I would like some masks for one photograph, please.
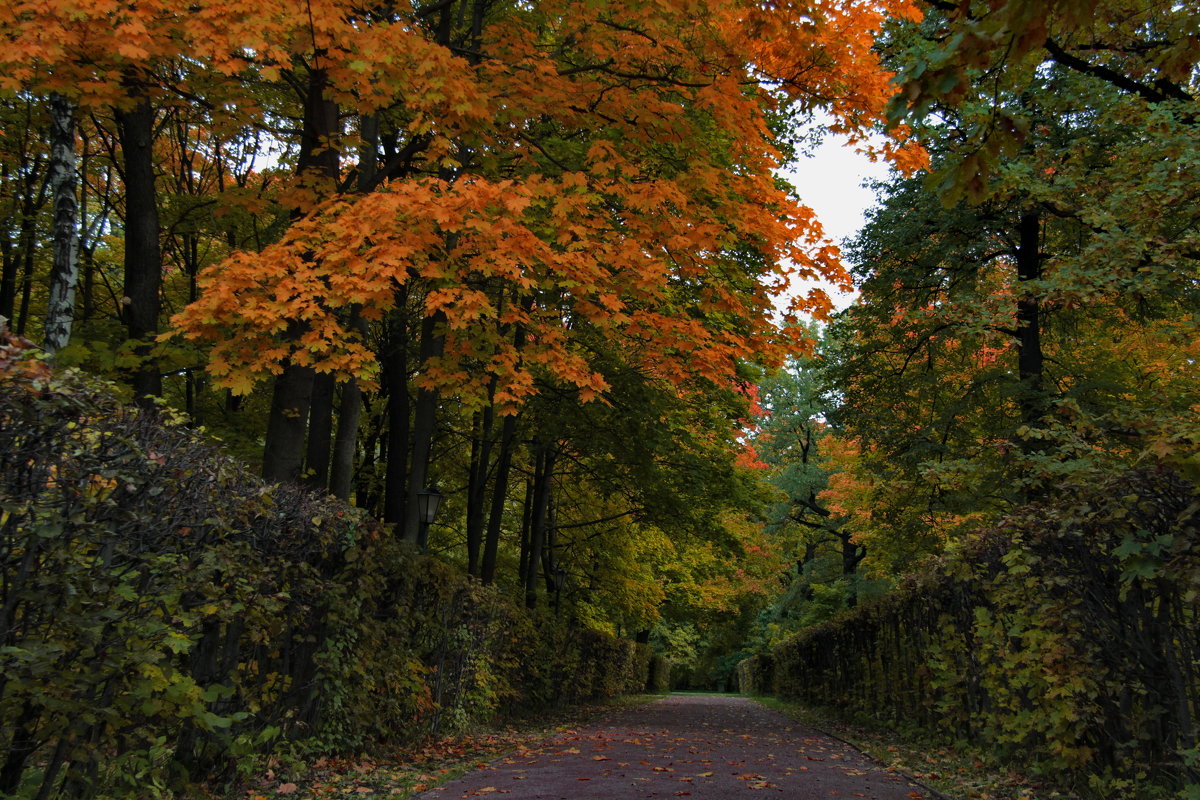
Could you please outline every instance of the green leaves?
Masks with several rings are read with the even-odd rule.
[[[1068,480],[1045,502],[1016,509],[991,530],[983,531],[946,559],[932,562],[887,597],[802,633],[741,666],[741,672],[754,688],[875,717],[884,722],[903,719],[946,741],[963,740],[993,759],[1040,772],[1051,784],[1089,785],[1095,797],[1138,796],[1164,798],[1191,779],[1195,754],[1172,751],[1171,739],[1156,733],[1174,724],[1176,709],[1195,701],[1197,686],[1163,665],[1186,663],[1200,647],[1194,589],[1200,582],[1200,528],[1197,524],[1197,487],[1162,469],[1130,470],[1099,482]],[[1128,732],[1115,739],[1108,730]]]

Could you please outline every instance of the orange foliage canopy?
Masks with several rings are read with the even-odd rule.
[[[270,4],[211,0],[138,2],[14,0],[0,11],[8,47],[3,88],[67,89],[82,102],[118,102],[130,73],[182,55],[200,70],[272,81],[284,70],[323,70],[331,100],[358,113],[384,112],[406,138],[423,143],[412,169],[367,193],[313,203],[280,241],[258,253],[237,253],[201,275],[202,297],[173,320],[189,338],[213,342],[211,369],[223,384],[242,393],[289,361],[346,377],[373,378],[376,358],[346,321],[350,307],[374,321],[390,313],[404,284],[424,297],[424,313],[445,315],[446,351],[421,376],[426,386],[453,387],[467,397],[494,379],[499,404],[515,405],[534,391],[534,375],[547,376],[592,400],[608,387],[579,341],[582,331],[619,344],[635,365],[681,388],[693,380],[729,385],[741,358],[773,363],[804,342],[773,318],[793,275],[849,284],[834,248],[823,242],[812,211],[796,203],[773,177],[781,159],[769,122],[781,103],[828,111],[837,129],[857,137],[881,122],[892,89],[870,46],[885,14],[915,15],[909,0],[815,0],[762,4],[737,0],[577,3],[559,0],[489,11],[469,53],[438,44],[420,8],[397,2],[386,19],[373,19],[347,0]],[[902,134],[881,153],[905,168],[920,166],[921,151],[902,145]],[[829,299],[818,291],[792,302],[788,314],[829,312]],[[510,334],[515,325],[526,330],[520,348]],[[241,102],[239,114],[257,114],[252,101]]]

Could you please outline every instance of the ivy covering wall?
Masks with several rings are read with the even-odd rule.
[[[1199,796],[1200,774],[1197,741],[1200,694],[1200,500],[1196,486],[1165,467],[1139,468],[1086,487],[1066,484],[1054,498],[1022,508],[954,554],[905,581],[895,593],[811,629],[738,665],[742,689],[868,715],[894,727],[916,726],[944,739],[966,741],[996,758],[1036,769],[1058,783],[1105,797]]]
[[[329,752],[455,730],[509,710],[644,691],[653,676],[650,648],[520,609],[452,568],[419,554],[359,511],[289,485],[267,485],[175,418],[126,406],[103,388],[73,372],[54,373],[6,334],[0,344],[0,794],[78,797],[136,789],[140,794],[231,770],[243,758],[289,741],[294,749]]]

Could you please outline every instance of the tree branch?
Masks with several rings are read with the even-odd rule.
[[[1124,91],[1135,94],[1150,103],[1159,103],[1171,99],[1189,101],[1195,99],[1177,85],[1165,80],[1155,81],[1153,86],[1142,83],[1105,66],[1094,64],[1070,53],[1052,38],[1048,38],[1043,45],[1053,61],[1072,70],[1099,78]]]

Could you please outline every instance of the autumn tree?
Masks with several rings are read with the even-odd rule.
[[[1102,471],[1167,438],[1180,446],[1195,397],[1173,380],[1182,363],[1164,372],[1161,358],[1147,356],[1157,346],[1186,350],[1196,301],[1191,237],[1197,209],[1188,104],[1178,94],[1187,84],[1161,83],[1161,98],[1134,89],[1118,73],[1146,78],[1154,71],[1140,60],[1155,44],[1119,55],[1131,29],[1115,25],[1111,39],[1090,40],[1054,11],[1033,13],[1030,34],[1003,51],[989,46],[969,59],[947,60],[949,50],[998,20],[971,17],[963,7],[902,30],[892,40],[916,110],[937,112],[917,129],[934,155],[933,181],[897,181],[884,189],[883,205],[851,251],[864,296],[838,325],[833,359],[842,403],[835,417],[856,438],[857,487],[872,487],[856,503],[875,518],[874,531],[885,538],[900,529],[919,553],[937,549],[1000,509],[1049,490],[1069,472]],[[1167,35],[1181,21],[1161,8],[1147,17]],[[1063,43],[1106,64],[1103,69],[1082,68],[1077,57],[1064,57]],[[945,67],[943,87],[936,90],[925,74]],[[1037,27],[1038,19],[1067,27],[1051,33]],[[947,90],[960,68],[971,80]],[[892,553],[913,552],[893,538]]]
[[[208,294],[179,319],[194,335],[217,340],[212,370],[225,384],[246,392],[257,378],[295,360],[324,375],[383,382],[388,420],[381,428],[389,451],[382,512],[414,538],[412,497],[422,484],[435,425],[430,414],[455,402],[479,417],[477,476],[470,519],[472,551],[480,540],[481,476],[503,462],[506,419],[544,385],[558,386],[585,402],[600,396],[609,386],[589,359],[587,337],[617,337],[635,367],[683,392],[691,381],[729,383],[742,357],[776,359],[790,343],[767,319],[772,296],[786,290],[784,256],[809,273],[841,274],[827,251],[805,249],[812,217],[776,187],[769,170],[778,163],[768,110],[824,82],[843,127],[857,131],[878,120],[885,89],[855,9],[832,9],[817,28],[818,36],[845,37],[849,48],[837,51],[843,71],[803,71],[804,60],[786,61],[784,45],[802,45],[811,60],[817,40],[782,10],[744,20],[730,4],[693,19],[688,9],[623,8],[619,25],[600,7],[585,21],[550,7],[420,17],[425,50],[439,55],[452,94],[418,95],[381,111],[377,180],[362,192],[329,201],[295,223],[282,241],[259,254],[230,260],[206,277]],[[356,316],[385,332],[377,353],[349,324]],[[769,65],[772,84],[746,91],[748,64]],[[451,55],[476,37],[488,58]],[[551,41],[538,42],[532,31],[555,31]],[[760,31],[778,34],[769,46]],[[805,303],[823,309],[821,296]],[[294,454],[299,428],[289,437]]]
[[[237,22],[244,21],[247,12],[204,5],[182,18],[172,2],[140,4],[135,8],[100,4],[71,7],[18,0],[0,10],[0,28],[5,44],[1,90],[14,95],[37,98],[49,103],[56,136],[57,210],[64,217],[54,226],[60,254],[55,267],[50,325],[54,347],[64,346],[62,321],[74,291],[75,271],[68,263],[78,225],[67,218],[67,196],[73,193],[66,173],[75,142],[73,121],[77,114],[101,112],[110,118],[119,151],[123,204],[124,274],[119,313],[140,360],[130,375],[136,397],[161,394],[161,375],[150,357],[151,341],[158,330],[162,268],[155,154],[156,110],[172,98],[157,73],[176,58],[220,56],[228,73],[237,68],[229,62],[247,43],[226,36],[247,33]]]

